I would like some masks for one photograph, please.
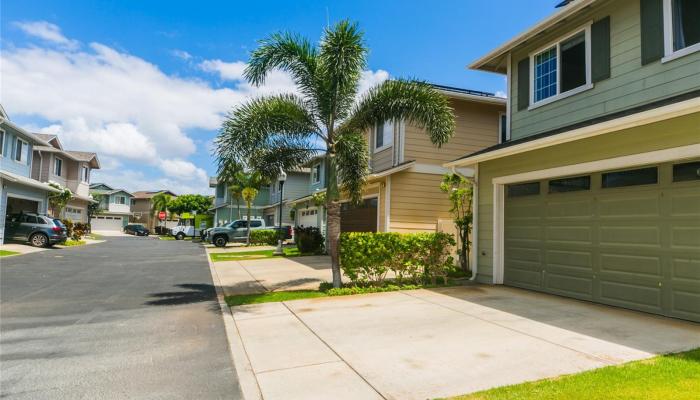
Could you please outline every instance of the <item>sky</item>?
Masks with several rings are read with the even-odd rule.
[[[69,1],[3,0],[0,11],[0,101],[13,122],[33,132],[57,134],[66,149],[97,152],[102,168],[93,173],[91,182],[102,182],[131,191],[165,189],[178,193],[210,193],[207,177],[216,174],[216,163],[212,156],[213,143],[224,116],[237,105],[257,96],[295,91],[287,74],[277,71],[269,75],[264,86],[253,87],[242,78],[245,65],[258,40],[278,31],[295,32],[317,43],[324,27],[345,18],[357,22],[365,33],[365,41],[370,50],[367,69],[362,75],[361,91],[392,77],[413,78],[440,84],[504,94],[505,78],[501,75],[469,70],[465,66],[552,13],[559,0],[363,1],[203,1],[73,0]]]

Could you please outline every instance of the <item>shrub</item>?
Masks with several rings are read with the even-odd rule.
[[[452,235],[444,233],[418,233],[414,234],[353,232],[341,234],[340,251],[340,259],[341,267],[345,275],[349,277],[356,286],[382,286],[389,270],[394,273],[399,284],[406,280],[416,284],[429,280],[433,286],[438,278],[442,278],[446,284],[448,272],[454,268],[454,260],[450,255],[451,247],[455,245],[455,241]]]
[[[263,244],[270,245],[276,245],[280,236],[276,230],[263,229],[265,230],[251,230],[250,235],[250,245],[259,245]]]
[[[80,241],[90,230],[90,226],[86,223],[82,223],[78,222],[73,224],[73,231],[71,236],[70,236],[73,240],[78,241]]]
[[[315,227],[301,227],[297,226],[295,229],[295,242],[300,253],[311,253],[318,254],[323,252],[324,244],[325,240],[319,228]]]
[[[68,219],[63,219],[61,221],[65,227],[68,238],[72,238],[73,234],[74,225],[72,221]]]

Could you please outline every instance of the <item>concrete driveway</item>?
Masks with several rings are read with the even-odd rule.
[[[14,399],[239,399],[241,395],[230,353],[224,324],[204,251],[197,243],[128,236],[108,238],[105,243],[4,258],[0,262],[0,331],[0,385],[3,398]]]
[[[557,376],[649,357],[659,353],[674,352],[700,347],[700,325],[692,323],[506,287],[476,286],[433,290],[424,290],[304,300],[233,307],[234,320],[259,387],[264,399],[423,399],[462,394],[499,386]]]

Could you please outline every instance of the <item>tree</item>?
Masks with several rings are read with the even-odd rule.
[[[62,187],[60,184],[53,182],[48,182],[49,186],[59,190],[59,192],[52,192],[49,196],[49,204],[51,208],[53,216],[60,219],[60,215],[65,207],[72,197],[72,193],[70,189],[66,187]]]
[[[450,212],[453,214],[456,227],[457,225],[459,236],[459,246],[458,250],[460,265],[464,272],[469,272],[469,259],[471,244],[470,238],[471,234],[473,219],[473,211],[472,207],[473,195],[473,181],[455,173],[449,173],[444,175],[440,187],[443,192],[447,194],[451,204]]]
[[[152,204],[151,209],[151,214],[155,220],[156,218],[157,220],[159,212],[164,211],[168,211],[170,204],[172,200],[172,196],[171,196],[166,193],[159,193],[154,195],[151,200]]]
[[[94,194],[92,197],[94,201],[89,203],[87,207],[88,224],[90,224],[93,217],[97,215],[103,211],[101,203],[104,195],[98,194]]]
[[[212,207],[212,200],[210,197],[197,194],[185,194],[177,197],[169,202],[168,209],[172,212],[179,214],[190,212],[196,212],[199,214],[207,212]]]
[[[250,236],[251,228],[250,224],[251,218],[251,210],[253,202],[257,196],[261,186],[267,183],[267,179],[262,176],[259,172],[253,172],[249,173],[243,172],[239,172],[236,179],[238,183],[242,188],[241,192],[242,198],[246,201],[247,211],[247,222],[246,245],[250,245]]]
[[[234,160],[230,160],[226,162],[220,168],[218,176],[218,183],[225,184],[229,193],[231,199],[235,199],[237,207],[237,212],[238,216],[237,219],[241,219],[240,201],[242,198],[242,194],[243,186],[238,181],[238,173],[243,171],[242,165]],[[232,206],[232,204],[229,204],[229,211]]]
[[[331,256],[334,287],[341,287],[338,246],[340,234],[340,191],[353,203],[359,203],[368,172],[368,150],[363,134],[384,121],[403,120],[425,129],[432,143],[439,147],[448,141],[454,130],[454,118],[446,98],[431,86],[421,82],[402,79],[386,81],[372,88],[358,99],[358,83],[366,64],[368,50],[358,26],[347,21],[342,21],[325,29],[318,47],[300,36],[287,33],[276,33],[261,41],[259,46],[252,54],[244,73],[246,78],[253,86],[263,84],[269,72],[278,69],[286,71],[291,75],[300,94],[284,94],[259,97],[248,101],[233,109],[226,118],[216,141],[219,166],[236,161],[271,178],[281,169],[290,170],[299,167],[316,155],[324,153],[328,173],[326,202],[329,249]]]

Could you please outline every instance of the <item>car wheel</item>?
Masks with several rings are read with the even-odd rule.
[[[44,234],[40,233],[36,233],[32,235],[31,235],[30,239],[29,239],[32,246],[37,247],[47,247],[48,241],[48,237]]]
[[[215,237],[213,242],[216,247],[225,247],[227,243],[227,238],[224,236],[219,236]]]
[[[184,240],[185,236],[185,234],[181,232],[177,234],[175,235],[177,236],[175,236],[177,240]]]

